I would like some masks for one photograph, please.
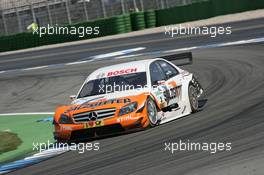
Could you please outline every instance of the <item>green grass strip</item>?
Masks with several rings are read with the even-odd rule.
[[[7,131],[3,132],[0,131],[0,137],[2,141],[0,141],[0,154],[11,151],[16,150],[18,146],[22,143],[21,139],[19,138],[17,134],[10,132]]]
[[[22,158],[33,153],[33,142],[36,143],[47,143],[48,140],[53,141],[53,127],[52,122],[35,122],[38,120],[46,118],[52,115],[45,115],[41,114],[43,115],[24,115],[4,116],[0,116],[0,132],[9,132],[17,134],[18,138],[21,139],[22,143],[17,147],[17,149],[0,154],[0,163],[3,163],[11,161],[20,158]],[[0,145],[4,145],[4,142],[7,142],[7,140],[1,137],[0,140]]]

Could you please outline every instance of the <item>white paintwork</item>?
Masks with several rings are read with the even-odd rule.
[[[112,93],[94,96],[83,98],[76,99],[71,103],[76,104],[81,104],[88,101],[92,102],[98,100],[102,98],[106,99],[110,99],[124,97],[135,96],[140,94],[146,92],[153,95],[158,102],[159,104],[162,100],[162,95],[157,96],[155,92],[157,92],[157,88],[153,88],[151,85],[150,70],[149,71],[150,64],[156,61],[160,60],[164,61],[168,63],[178,70],[179,74],[165,81],[165,85],[169,87],[168,83],[174,81],[180,89],[180,95],[175,98],[169,100],[169,103],[165,103],[166,105],[170,105],[171,101],[179,105],[178,109],[171,112],[164,113],[163,118],[161,114],[160,116],[161,124],[178,118],[184,116],[189,115],[192,111],[190,105],[188,91],[189,84],[193,77],[191,73],[181,69],[170,62],[165,60],[161,58],[155,58],[157,59],[152,59],[136,61],[119,64],[105,67],[99,69],[95,71],[90,75],[86,79],[78,93],[79,94],[81,90],[86,83],[91,80],[98,79],[98,75],[100,75],[100,78],[108,77],[107,74],[109,72],[116,71],[120,70],[135,69],[139,72],[146,72],[147,78],[147,88],[142,89],[138,90],[137,89],[133,90]],[[131,72],[134,73],[136,72]]]

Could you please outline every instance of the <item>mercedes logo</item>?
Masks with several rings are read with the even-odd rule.
[[[90,112],[89,115],[89,120],[92,121],[97,121],[98,114],[97,113],[93,111],[94,112]]]

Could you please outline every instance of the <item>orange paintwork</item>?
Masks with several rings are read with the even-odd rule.
[[[94,107],[85,107],[81,108],[79,107],[82,105],[76,105],[62,106],[57,108],[54,117],[54,121],[55,131],[54,133],[57,139],[62,140],[69,140],[71,136],[72,131],[86,129],[111,125],[116,124],[120,124],[126,130],[137,128],[144,128],[148,127],[149,123],[147,115],[147,111],[145,107],[145,103],[148,97],[150,96],[157,102],[153,96],[148,93],[144,93],[134,96],[129,96],[116,99],[120,99],[130,99],[130,102],[122,103],[105,104],[105,105]],[[81,113],[91,111],[103,109],[108,109],[111,108],[117,108],[114,116],[110,118],[103,119],[99,121],[81,123],[77,123],[72,119],[73,114]],[[134,102],[136,101],[138,103],[137,108],[134,112],[122,116],[118,116],[120,109],[130,103]],[[59,124],[59,119],[61,114],[65,114],[71,118],[74,124]],[[103,99],[88,103],[91,104],[99,102],[106,101],[106,99],[101,100]],[[135,112],[139,109],[144,106],[144,109],[140,112]],[[70,110],[75,108],[80,108],[80,109],[74,110]],[[158,108],[160,104],[156,103]]]

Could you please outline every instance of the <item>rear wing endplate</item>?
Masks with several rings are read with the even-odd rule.
[[[173,62],[175,65],[180,66],[192,64],[193,62],[192,52],[187,52],[183,53],[175,54],[160,56],[160,58],[162,58],[168,61],[176,61],[178,62]]]

